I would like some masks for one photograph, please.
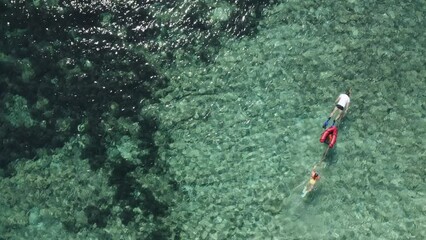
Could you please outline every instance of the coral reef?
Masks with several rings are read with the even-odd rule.
[[[199,1],[161,2],[111,1],[71,2],[51,0],[0,2],[0,49],[0,118],[2,122],[0,133],[2,140],[0,162],[2,205],[0,236],[10,239],[30,237],[42,239],[118,239],[123,236],[132,239],[152,239],[179,238],[180,224],[169,217],[172,208],[181,201],[180,187],[170,172],[161,149],[166,149],[171,140],[166,132],[158,132],[158,115],[141,112],[142,108],[159,101],[161,91],[170,81],[162,72],[179,61],[192,61],[193,56],[205,63],[211,63],[220,46],[220,39],[229,37],[230,33],[240,37],[255,33],[260,10],[269,4],[265,2]],[[238,16],[245,21],[234,20],[231,16]]]
[[[247,239],[424,239],[425,212],[422,161],[426,153],[422,143],[425,136],[425,64],[424,6],[416,2],[376,1],[369,3],[351,0],[345,2],[255,0],[103,1],[18,0],[0,2],[0,53],[0,194],[0,237],[6,239]],[[321,126],[337,94],[349,85],[353,87],[352,107],[340,128],[338,142],[327,157],[318,187],[304,199],[300,199],[301,187],[324,149],[318,142]]]

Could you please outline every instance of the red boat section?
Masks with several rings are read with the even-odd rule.
[[[336,126],[332,126],[324,131],[321,136],[320,141],[322,143],[328,143],[329,148],[333,148],[337,140],[338,130]]]

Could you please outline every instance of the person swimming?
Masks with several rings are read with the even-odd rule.
[[[349,108],[351,95],[352,93],[352,89],[350,88],[348,88],[345,93],[340,94],[335,101],[336,104],[329,116],[327,120],[324,122],[323,127],[323,128],[327,128],[328,124],[330,120],[335,114],[337,112],[338,112],[338,116],[333,120],[333,122],[332,126],[335,125],[335,122],[338,121],[343,118],[343,117],[347,112]]]
[[[303,197],[313,189],[316,183],[320,178],[320,175],[315,170],[312,170],[310,178],[307,185],[305,187],[303,191],[302,196]]]

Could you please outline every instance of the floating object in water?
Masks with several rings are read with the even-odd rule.
[[[329,148],[333,148],[337,140],[338,130],[336,126],[334,124],[333,126],[325,130],[322,134],[320,138],[320,142],[323,143],[325,143],[324,142],[328,144]]]

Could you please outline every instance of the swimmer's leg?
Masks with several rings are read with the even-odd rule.
[[[333,118],[334,114],[338,111],[340,111],[340,109],[338,109],[335,105],[332,111],[329,116],[329,118]]]
[[[307,193],[311,192],[310,191],[306,185],[305,188],[303,190],[301,197],[305,197]]]

